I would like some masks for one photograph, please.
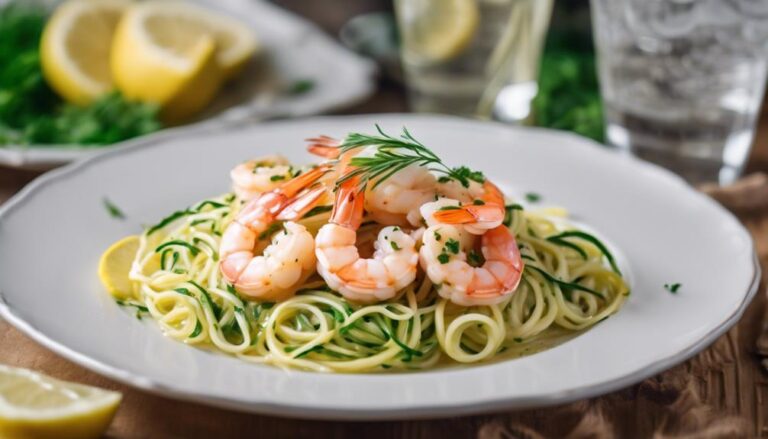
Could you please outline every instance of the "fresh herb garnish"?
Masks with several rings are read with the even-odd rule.
[[[201,292],[203,298],[204,298],[203,302],[208,305],[213,313],[217,320],[221,317],[221,309],[212,299],[209,292],[199,284],[193,281],[189,281],[190,284],[194,286],[197,290]]]
[[[270,181],[274,182],[277,181],[285,180],[287,176],[283,175],[273,175],[270,177]]]
[[[579,246],[568,241],[562,238],[553,237],[549,237],[547,240],[557,245],[565,247],[570,248],[575,251],[581,256],[583,260],[588,260],[588,255],[584,249]]]
[[[107,198],[105,196],[103,199],[103,204],[110,216],[117,219],[125,219],[126,217],[122,210]]]
[[[258,235],[258,240],[263,240],[267,239],[279,231],[283,230],[283,222],[278,222],[273,223],[266,229]]]
[[[197,319],[195,328],[193,331],[190,335],[189,338],[194,338],[198,336],[202,331],[202,326],[199,320],[198,321]]]
[[[380,126],[375,125],[379,135],[370,135],[359,133],[350,133],[340,147],[342,153],[366,146],[377,146],[376,152],[371,157],[353,157],[349,163],[356,168],[337,181],[337,186],[350,179],[360,177],[360,187],[365,187],[369,181],[377,179],[374,188],[397,172],[413,164],[429,168],[431,171],[443,174],[443,177],[455,180],[465,187],[469,187],[470,181],[482,183],[486,180],[481,172],[474,171],[464,166],[451,168],[444,164],[439,157],[412,136],[407,129],[403,127],[403,134],[398,138],[384,133]]]
[[[206,200],[194,206],[183,210],[177,211],[164,218],[157,224],[147,229],[146,233],[147,237],[177,220],[183,217],[201,212],[206,206],[215,209],[227,207],[228,205],[211,200]],[[234,198],[228,200],[230,203]]]
[[[169,247],[175,246],[179,246],[187,248],[193,256],[196,256],[201,250],[197,247],[187,242],[179,240],[173,240],[162,244],[158,246],[155,250],[156,253],[160,253],[165,249]]]
[[[460,210],[461,208],[460,206],[452,205],[448,205],[439,208],[438,211],[443,211]]]
[[[505,217],[502,224],[508,227],[511,225],[512,221],[512,215],[514,210],[518,210],[522,211],[523,209],[522,205],[517,204],[514,204],[510,205],[506,205],[505,208]]]
[[[475,267],[480,267],[485,263],[485,259],[482,254],[473,249],[467,254],[467,260],[470,266]]]
[[[571,290],[576,290],[583,291],[596,296],[604,300],[603,294],[590,288],[574,282],[567,282],[557,278],[553,276],[544,270],[540,268],[530,264],[526,264],[524,269],[532,269],[540,273],[544,278],[553,283],[559,285],[564,292]],[[567,296],[568,300],[571,299]]]
[[[393,249],[393,250],[398,251],[402,250],[395,241],[390,241],[390,244]]]
[[[442,264],[446,264],[448,263],[450,259],[449,255],[445,253],[442,253],[437,256],[438,261]]]
[[[596,246],[603,254],[608,261],[613,271],[620,275],[621,273],[613,255],[602,242],[591,234],[581,231],[577,231],[567,231],[551,237],[547,238],[548,240],[563,241],[564,238],[570,238],[570,237],[582,239]]]
[[[480,199],[475,199],[474,201],[473,199],[473,205],[483,205],[487,204],[482,200]]]
[[[530,203],[536,203],[540,201],[542,196],[536,193],[530,192],[525,194],[525,199]]]
[[[143,315],[149,313],[149,309],[145,306],[138,303],[131,302],[118,299],[115,299],[117,304],[122,307],[131,308],[135,309],[136,313],[135,315],[137,319],[141,320]]]
[[[664,288],[668,290],[670,292],[674,294],[676,294],[681,286],[683,285],[679,283],[673,283],[671,284],[664,284]]]
[[[317,206],[309,210],[304,216],[304,218],[306,218],[310,217],[331,211],[334,207],[331,205],[328,205],[324,206]]]
[[[445,244],[445,248],[449,251],[454,254],[458,254],[460,249],[460,242],[452,238],[449,238]]]
[[[288,86],[286,90],[286,93],[293,96],[298,96],[309,92],[314,89],[315,85],[315,81],[308,79],[302,79],[296,81]]]
[[[178,219],[185,216],[189,215],[193,213],[190,209],[186,209],[181,211],[177,211],[164,218],[157,224],[149,228],[146,233],[147,237],[151,235],[157,231],[162,229],[166,226]]]

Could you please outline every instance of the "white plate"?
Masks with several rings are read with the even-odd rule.
[[[249,0],[189,0],[205,7],[237,17],[252,26],[265,50],[264,58],[254,60],[236,80],[224,88],[207,110],[188,126],[198,124],[222,125],[247,123],[264,119],[303,116],[325,112],[351,105],[368,97],[374,90],[375,64],[345,49],[313,24],[287,11],[265,2]],[[60,145],[0,146],[0,164],[13,167],[45,169],[92,156],[104,150],[117,148],[128,142],[122,142],[97,148]],[[297,80],[313,80],[314,86],[309,92],[295,96],[285,93],[285,88]],[[0,0],[1,6],[7,0]]]
[[[685,360],[709,344],[736,322],[756,290],[759,274],[750,236],[732,215],[667,171],[611,152],[577,136],[554,131],[516,128],[449,117],[389,114],[348,117],[326,117],[271,123],[235,130],[208,131],[200,129],[150,139],[44,175],[0,209],[0,315],[45,346],[86,367],[126,383],[164,395],[261,413],[318,418],[370,419],[442,416],[555,404],[608,392],[634,383]],[[302,139],[319,134],[341,136],[352,130],[371,132],[376,122],[392,133],[404,126],[451,164],[465,164],[484,171],[492,180],[521,191],[536,191],[546,203],[562,205],[621,249],[633,273],[633,293],[619,313],[584,334],[553,349],[524,358],[477,366],[414,373],[349,375],[286,371],[196,349],[164,337],[151,321],[139,321],[116,305],[99,284],[95,271],[100,253],[113,241],[140,230],[140,224],[150,224],[174,210],[228,190],[227,170],[243,159],[277,151],[298,162],[309,162]],[[107,196],[130,216],[126,222],[110,218],[101,203]],[[666,291],[662,285],[677,282],[683,285],[677,295]]]

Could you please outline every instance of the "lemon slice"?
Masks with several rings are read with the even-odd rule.
[[[133,285],[129,278],[129,274],[134,259],[139,248],[139,236],[132,235],[122,239],[111,245],[102,255],[99,263],[98,274],[101,281],[110,294],[119,299],[124,299],[133,297]]]
[[[479,12],[475,0],[406,0],[401,2],[396,2],[403,31],[405,53],[408,58],[423,62],[440,62],[449,60],[461,54],[469,45],[472,41],[478,26],[479,18]]]
[[[258,46],[253,32],[238,21],[186,3],[177,1],[148,1],[135,4],[125,13],[117,29],[111,55],[111,69],[116,85],[127,98],[156,103],[161,106],[161,117],[167,122],[174,123],[181,122],[203,109],[213,98],[224,80],[238,72],[257,50]]]
[[[113,88],[109,64],[109,55],[114,31],[122,14],[131,3],[127,0],[102,0],[98,1],[78,0],[69,0],[58,7],[45,27],[41,41],[41,64],[44,76],[53,89],[66,100],[79,104],[86,104]]]
[[[181,53],[189,49],[202,34],[213,39],[216,46],[216,60],[223,72],[225,78],[230,78],[240,71],[251,57],[261,49],[255,34],[250,28],[237,20],[210,10],[194,6],[185,1],[168,0],[164,1],[145,2],[140,9],[143,22],[146,32],[157,44],[169,50]]]
[[[154,103],[161,107],[161,116],[167,123],[178,123],[198,112],[214,98],[222,82],[222,73],[215,58],[216,54],[215,40],[207,33],[197,34],[182,42],[169,40],[166,34],[174,31],[154,25],[154,2],[142,2],[128,9],[119,23],[115,35],[110,60],[112,74],[116,85],[126,98]]]
[[[36,438],[76,439],[99,438],[108,427],[122,398],[120,393],[83,385],[61,381],[29,370],[0,365],[0,437],[10,439]]]

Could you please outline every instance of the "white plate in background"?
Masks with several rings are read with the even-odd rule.
[[[219,125],[230,125],[250,123],[266,119],[304,116],[326,112],[355,104],[370,96],[375,89],[376,68],[373,63],[345,49],[311,22],[267,2],[247,0],[190,0],[193,3],[234,16],[251,25],[264,49],[263,57],[253,59],[244,72],[230,84],[225,86],[211,105],[194,121],[180,128],[202,124]],[[36,169],[46,169],[98,154],[103,151],[120,147],[129,140],[111,145],[86,147],[62,145],[42,145],[0,146],[0,165]],[[299,80],[311,80],[314,86],[309,92],[292,96],[284,91]],[[143,137],[154,136],[167,129]],[[8,1],[0,0],[0,6]]]

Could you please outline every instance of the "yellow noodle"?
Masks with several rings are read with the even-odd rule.
[[[415,282],[389,302],[363,306],[352,303],[330,290],[318,276],[311,277],[292,298],[276,304],[244,300],[224,280],[218,268],[218,250],[222,233],[242,204],[229,194],[200,204],[161,229],[143,233],[130,275],[134,285],[134,304],[146,307],[150,316],[167,336],[182,342],[223,352],[250,362],[324,372],[358,372],[426,369],[442,364],[474,363],[491,360],[507,349],[519,350],[527,344],[560,337],[562,333],[586,329],[618,311],[630,291],[621,275],[613,271],[599,248],[587,240],[569,239],[581,252],[549,238],[564,231],[562,220],[550,221],[548,217],[519,209],[511,210],[509,226],[516,236],[526,267],[518,290],[501,304],[489,306],[459,307],[440,297],[430,280],[420,272]],[[329,211],[299,221],[314,233],[329,220]],[[365,229],[375,231],[377,226],[369,223]],[[591,291],[570,288],[574,284]],[[558,285],[552,278],[567,283]]]

